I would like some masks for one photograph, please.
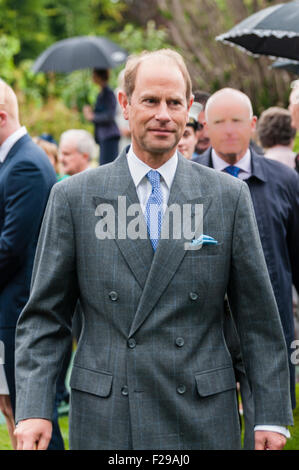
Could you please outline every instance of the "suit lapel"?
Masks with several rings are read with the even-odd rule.
[[[135,317],[131,327],[130,335],[133,335],[136,330],[140,327],[152,310],[174,275],[187,252],[185,248],[185,243],[191,243],[183,237],[179,239],[175,239],[171,238],[173,225],[170,223],[170,239],[161,239],[159,243],[153,259]],[[179,155],[178,166],[171,190],[168,203],[168,211],[173,204],[182,209],[184,204],[189,204],[192,208],[191,218],[194,222],[195,213],[194,209],[196,204],[203,206],[203,217],[205,217],[212,199],[208,196],[202,196],[201,189],[200,179],[196,178],[193,172],[190,163],[183,157]],[[167,215],[165,214],[163,220],[163,229]]]
[[[148,238],[142,239],[141,238],[133,239],[127,235],[126,231],[128,222],[133,223],[139,213],[140,217],[138,219],[140,223],[139,230],[146,234],[146,224],[139,202],[134,183],[130,174],[127,162],[125,149],[114,163],[114,167],[113,171],[109,173],[109,177],[106,181],[105,187],[102,188],[102,194],[93,197],[93,204],[97,207],[101,204],[108,204],[113,207],[115,215],[115,242],[118,246],[137,281],[143,290],[154,255],[151,244]],[[126,217],[128,207],[134,205],[138,214]]]

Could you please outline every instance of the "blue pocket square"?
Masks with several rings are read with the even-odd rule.
[[[195,239],[192,240],[190,244],[194,246],[201,245],[213,245],[218,244],[218,241],[213,238],[213,237],[206,235],[202,234],[199,238]]]

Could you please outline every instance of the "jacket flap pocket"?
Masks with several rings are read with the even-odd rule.
[[[92,370],[79,367],[74,365],[71,376],[70,381],[70,388],[93,394],[102,397],[108,397],[111,391],[113,375],[105,372],[100,372]]]
[[[215,394],[226,391],[231,389],[236,388],[236,381],[234,371],[232,367],[228,366],[229,367],[215,369],[196,374],[195,376],[198,394],[203,397]]]

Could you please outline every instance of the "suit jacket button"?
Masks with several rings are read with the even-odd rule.
[[[132,349],[136,347],[136,340],[134,338],[130,338],[127,343],[128,347]]]
[[[121,390],[121,394],[124,396],[128,396],[128,386],[123,386]]]
[[[182,347],[184,344],[184,339],[181,337],[177,337],[179,338],[176,338],[175,344],[179,347]]]
[[[189,294],[189,298],[193,301],[197,300],[199,296],[198,295],[196,292],[190,292]]]
[[[117,292],[113,291],[112,290],[109,294],[109,298],[113,301],[116,301],[118,299],[118,295]]]
[[[186,391],[186,386],[182,384],[177,387],[177,392],[180,394],[184,394]]]

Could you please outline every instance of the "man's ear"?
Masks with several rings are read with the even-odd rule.
[[[194,101],[194,95],[191,95],[190,99],[187,106],[187,110],[186,123],[188,122],[189,118],[189,112],[192,105]]]
[[[4,111],[0,110],[0,127],[2,127],[6,124],[7,120],[7,113]]]
[[[126,120],[128,120],[128,111],[129,101],[126,94],[123,90],[120,90],[118,93],[118,100],[123,112],[123,115]]]
[[[257,120],[257,116],[253,116],[251,122],[252,133],[254,133],[256,130]]]
[[[192,105],[194,101],[194,95],[191,95],[190,99],[188,103],[187,110],[188,108],[188,112],[189,112]]]

